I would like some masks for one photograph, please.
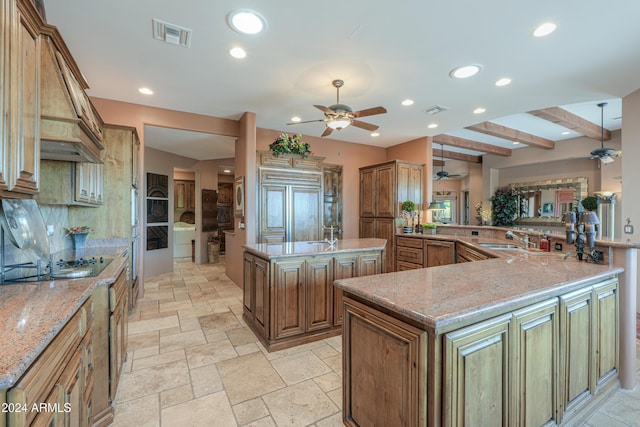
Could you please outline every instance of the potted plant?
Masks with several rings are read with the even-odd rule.
[[[492,223],[496,226],[505,226],[509,227],[514,225],[518,212],[518,201],[521,193],[518,189],[505,186],[498,188],[490,200],[492,203],[493,208],[492,213]]]
[[[595,211],[597,208],[597,198],[594,196],[588,196],[583,199],[582,198],[581,204],[583,208],[589,211]]]
[[[413,227],[412,223],[413,221],[413,217],[415,214],[415,203],[411,201],[407,200],[408,201],[403,202],[401,206],[401,216],[405,222],[404,229],[404,233],[413,233]]]
[[[436,234],[437,224],[433,223],[424,223],[426,224],[422,224],[423,233],[426,234]]]
[[[311,154],[311,149],[310,144],[302,141],[300,133],[294,136],[291,136],[285,132],[282,132],[276,139],[274,142],[269,145],[270,151],[277,157],[282,154],[298,154],[305,158]]]

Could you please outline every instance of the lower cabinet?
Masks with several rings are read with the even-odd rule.
[[[359,238],[381,238],[387,240],[387,249],[385,253],[385,272],[395,271],[395,263],[396,231],[395,218],[373,218],[361,217],[360,219]]]
[[[269,351],[273,351],[340,334],[342,318],[342,293],[333,286],[333,280],[382,273],[382,251],[376,251],[310,256],[285,257],[268,260],[248,252],[244,252],[244,287],[243,296],[244,318]]]
[[[468,262],[472,262],[484,260],[489,259],[494,257],[477,250],[467,245],[463,242],[456,242],[456,247],[455,251],[456,255],[456,263]]]
[[[109,289],[110,309],[109,326],[109,346],[110,376],[109,380],[110,388],[110,396],[111,402],[115,401],[116,393],[123,366],[126,358],[126,347],[128,332],[128,283],[126,271],[123,271],[115,282]]]
[[[424,264],[426,267],[430,267],[453,264],[455,263],[455,242],[451,241],[425,239],[424,243],[425,259]]]
[[[446,240],[436,239],[430,239],[422,237],[398,237],[396,239],[396,270],[398,271],[452,264],[455,263],[455,242]]]
[[[616,277],[598,282],[592,282],[573,292],[550,298],[489,319],[478,316],[477,322],[455,330],[416,328],[414,323],[383,312],[348,294],[344,296],[345,311],[343,345],[343,418],[348,426],[374,425],[511,426],[558,426],[579,425],[617,389],[619,336],[618,315],[618,282]]]

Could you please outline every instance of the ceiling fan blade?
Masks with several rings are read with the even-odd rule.
[[[333,111],[327,107],[320,105],[313,105],[313,106],[327,114],[334,114],[334,111]]]
[[[380,114],[387,113],[387,111],[384,107],[380,106],[376,107],[375,107],[363,110],[356,111],[352,113],[354,117],[362,117]]]
[[[300,124],[316,122],[324,122],[327,120],[323,119],[320,119],[316,120],[310,120],[306,121],[292,122],[287,123],[287,125],[291,125]]]
[[[360,128],[370,131],[374,131],[378,129],[380,127],[379,126],[371,124],[356,120],[352,120],[351,125]]]
[[[322,134],[321,137],[324,137],[329,135],[333,132],[333,128],[327,126],[325,130]]]

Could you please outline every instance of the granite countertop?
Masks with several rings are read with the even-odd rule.
[[[374,250],[384,250],[386,243],[386,239],[368,238],[363,239],[347,239],[339,240],[332,249],[327,243],[319,241],[308,241],[296,242],[274,243],[246,244],[242,246],[248,251],[266,259],[287,257],[318,255],[334,253],[341,253]]]
[[[59,279],[48,281],[0,285],[0,312],[2,317],[0,323],[0,390],[12,387],[34,361],[89,297],[96,287],[114,283],[123,269],[127,267],[127,258],[122,256],[128,248],[122,247],[95,247],[84,250],[86,257],[96,256],[113,257],[113,259],[99,276],[74,279]],[[66,251],[65,256],[72,258],[75,251]]]
[[[472,322],[476,318],[493,316],[510,311],[518,307],[530,304],[571,291],[587,281],[607,278],[622,272],[622,268],[577,261],[573,258],[565,259],[559,254],[542,255],[538,253],[532,254],[522,251],[504,251],[502,257],[488,260],[397,272],[336,281],[333,285],[347,292],[398,314],[403,318],[410,319],[427,328],[445,332]]]

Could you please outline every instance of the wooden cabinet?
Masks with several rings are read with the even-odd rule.
[[[494,257],[478,250],[462,242],[457,241],[455,247],[456,259],[456,263],[468,262],[472,262],[484,260],[489,259]]]
[[[320,240],[323,234],[322,226],[323,211],[322,173],[283,171],[261,167],[259,173],[259,195],[260,199],[259,208],[259,220],[258,241],[266,243],[273,243]]]
[[[452,264],[455,262],[455,242],[446,240],[425,238],[421,237],[402,237],[398,236],[396,246],[396,268],[398,271]]]
[[[140,150],[141,144],[137,134],[137,131],[133,128],[131,134],[131,184],[133,188],[139,188],[140,186],[140,154]]]
[[[427,389],[425,380],[427,373],[427,332],[345,297],[344,306],[345,313],[343,342],[349,345],[344,347],[343,386],[344,399],[343,418],[347,426],[415,426],[426,425],[426,403]]]
[[[455,242],[451,241],[426,239],[424,241],[424,264],[426,267],[430,267],[453,264],[455,263]]]
[[[182,210],[195,212],[195,181],[189,180],[174,180],[174,209],[178,210]]]
[[[116,392],[124,363],[126,358],[126,348],[128,332],[128,281],[125,270],[119,276],[115,283],[109,288],[109,306],[110,310],[109,323],[109,344],[110,376],[109,380],[111,401],[115,401]]]
[[[226,235],[223,231],[228,230],[233,230],[234,226],[232,221],[233,217],[232,205],[233,199],[233,183],[218,183],[218,193],[217,206],[218,210],[217,215],[217,222],[218,236],[220,240],[220,252],[224,253],[226,249],[226,244],[225,239]]]
[[[325,162],[323,170],[323,220],[325,228],[324,235],[324,239],[330,239],[331,235],[329,227],[334,226],[334,238],[341,238],[342,234],[343,221],[342,214],[343,199],[342,180],[342,173],[343,169],[342,165],[326,164]]]
[[[3,88],[0,97],[0,196],[15,197],[36,194],[39,190],[40,133],[39,135],[40,99],[40,20],[33,7],[27,1],[3,1],[3,9],[0,13],[2,24],[1,33],[3,42],[0,48],[0,84]]]
[[[423,165],[414,163],[395,160],[379,164],[360,168],[360,237],[374,237],[387,239],[386,271],[394,271],[396,266],[395,257],[395,248],[396,218],[400,217],[402,203],[407,200],[414,201],[417,210],[422,209],[423,193],[422,187]]]
[[[342,293],[333,288],[333,280],[382,273],[382,250],[348,253],[341,253],[277,258],[269,260],[245,251],[243,265],[243,293],[244,319],[269,351],[277,350],[339,334],[342,320]]]
[[[74,201],[85,204],[96,205],[103,205],[103,191],[104,165],[95,163],[73,163],[75,170],[75,196]]]
[[[93,375],[90,365],[92,364],[91,353],[87,351],[87,343],[90,347],[93,316],[93,300],[91,296],[67,323],[24,374],[6,394],[7,402],[25,409],[21,411],[11,411],[7,413],[7,425],[19,427],[32,425],[75,426],[85,426],[89,425]],[[42,411],[32,409],[41,407],[42,403],[50,403],[55,410],[50,409]]]
[[[475,320],[467,313],[460,327],[446,323],[439,327],[415,328],[415,319],[408,319],[403,315],[382,312],[374,305],[344,293],[345,311],[343,345],[343,415],[347,425],[431,425],[454,426],[472,425],[535,426],[578,425],[618,387],[618,280],[612,278],[582,282],[574,291],[527,304],[519,303],[513,310],[488,318],[483,309],[478,312]]]

